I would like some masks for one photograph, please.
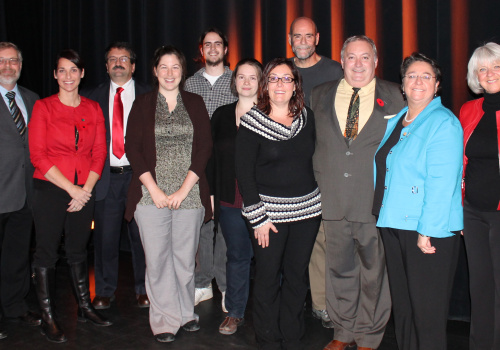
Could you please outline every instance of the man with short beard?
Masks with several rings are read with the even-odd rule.
[[[295,55],[292,59],[294,65],[298,68],[303,80],[302,86],[304,91],[306,104],[309,106],[309,102],[311,92],[314,87],[325,82],[336,80],[343,77],[343,71],[340,63],[320,55],[316,54],[316,46],[318,45],[320,35],[314,22],[309,17],[298,17],[292,23],[290,27],[289,38],[289,42]]]
[[[232,71],[225,65],[228,48],[228,41],[225,35],[217,28],[209,28],[202,33],[199,40],[199,48],[201,56],[201,60],[206,65],[185,81],[185,90],[202,96],[210,117],[218,107],[234,102],[237,98],[232,94],[230,86]],[[204,224],[201,229],[199,246],[196,259],[195,282],[196,289],[195,294],[195,305],[202,301],[211,299],[213,295],[211,283],[215,276],[218,287],[222,294],[222,310],[226,312],[224,301],[226,286],[226,245],[220,227],[217,231],[214,244],[214,222],[210,221]]]
[[[128,189],[132,176],[132,169],[124,151],[124,142],[128,118],[135,97],[150,90],[149,86],[132,78],[135,68],[136,55],[128,42],[113,42],[105,51],[106,68],[110,78],[93,89],[84,89],[80,94],[99,103],[105,119],[106,135],[108,154],[100,180],[96,183],[96,196],[94,214],[95,227],[94,232],[95,288],[96,295],[92,303],[96,309],[108,309],[113,300],[118,281],[120,239]],[[137,305],[142,308],[149,308],[149,301],[145,287],[145,271],[146,267],[143,247],[141,242],[137,225],[134,219],[127,225],[132,257]]]
[[[304,17],[299,17],[294,20],[290,27],[289,38],[289,42],[296,57],[291,59],[299,71],[302,77],[302,84],[305,95],[305,100],[308,107],[311,92],[314,87],[328,81],[336,80],[343,77],[343,71],[340,63],[320,55],[316,54],[316,47],[319,42],[319,34],[316,25],[310,18]],[[314,317],[322,320],[322,325],[326,328],[334,328],[326,309],[325,262],[326,239],[322,223],[321,225],[314,246],[309,266],[309,273],[312,304],[312,313]]]
[[[15,44],[8,42],[0,42],[0,93],[2,97],[0,104],[0,188],[2,192],[0,199],[0,286],[1,314],[8,319],[17,319],[30,326],[37,326],[41,324],[40,316],[30,312],[25,300],[30,288],[30,274],[29,253],[33,219],[31,208],[33,192],[33,175],[34,169],[31,163],[28,144],[28,130],[27,126],[31,116],[33,107],[39,96],[33,92],[16,84],[22,70],[22,54]],[[0,339],[5,338],[8,334],[0,329]]]

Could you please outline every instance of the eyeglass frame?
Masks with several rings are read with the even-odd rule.
[[[405,75],[402,77],[407,78],[412,81],[416,81],[419,77],[422,81],[426,81],[430,82],[432,78],[436,78],[436,76],[433,76],[429,74],[416,75],[410,74],[409,75]]]
[[[8,61],[12,65],[18,65],[23,61],[18,57],[6,58],[0,57],[0,65],[6,65]]]
[[[119,61],[122,63],[126,63],[132,60],[131,59],[131,58],[127,56],[122,56],[118,57],[112,56],[107,58],[107,63],[109,64],[116,63]]]
[[[274,76],[269,76],[267,77],[268,83],[275,83],[277,84],[280,80],[282,83],[283,84],[290,84],[294,82],[295,80],[295,78],[287,76],[280,77]],[[283,80],[284,78],[289,79],[291,80],[288,82],[287,82]],[[271,79],[276,79],[276,81],[271,81]]]

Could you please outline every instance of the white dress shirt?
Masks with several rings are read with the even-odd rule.
[[[114,99],[116,92],[117,88],[120,86],[111,81],[109,95],[109,119],[110,127],[109,125],[111,140],[109,149],[110,161],[110,166],[125,166],[130,165],[125,153],[120,160],[113,153],[112,137],[113,127],[113,115]],[[124,121],[123,125],[124,131],[124,136],[125,138],[127,125],[128,117],[130,113],[133,103],[135,99],[135,84],[133,79],[131,79],[121,87],[124,89],[121,94],[121,99],[123,104],[124,116]]]

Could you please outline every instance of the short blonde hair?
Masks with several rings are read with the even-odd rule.
[[[471,57],[468,64],[467,81],[468,85],[472,91],[476,94],[482,94],[484,91],[483,87],[480,84],[478,78],[478,66],[483,63],[487,63],[500,62],[500,45],[493,42],[489,42],[484,45],[476,48]]]

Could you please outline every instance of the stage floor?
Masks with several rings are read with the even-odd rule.
[[[243,350],[256,348],[255,336],[253,328],[251,294],[246,314],[246,323],[233,335],[227,336],[219,333],[218,328],[225,316],[221,309],[221,294],[214,289],[214,298],[203,302],[194,308],[200,317],[200,331],[191,333],[180,330],[173,343],[156,343],[149,326],[148,309],[141,309],[136,306],[133,285],[133,277],[130,253],[122,252],[120,256],[120,271],[119,284],[115,299],[110,309],[101,312],[115,323],[109,327],[96,327],[89,323],[79,323],[76,319],[77,306],[71,291],[67,266],[63,263],[59,264],[57,272],[57,286],[56,305],[59,322],[69,340],[63,344],[50,343],[40,334],[39,327],[30,327],[17,323],[2,322],[2,328],[8,332],[8,337],[0,341],[0,349],[104,349],[108,350],[121,349],[151,349],[192,350],[218,349],[225,350]],[[332,339],[333,331],[323,328],[320,321],[312,317],[310,296],[308,297],[305,312],[306,334],[304,340],[308,350],[321,350]],[[460,321],[448,321],[448,349],[459,350],[468,350],[469,323]],[[380,350],[397,350],[392,320],[388,325]],[[33,289],[29,296],[30,306],[38,310]],[[90,266],[93,258],[89,255]],[[91,277],[93,272],[91,267]]]

